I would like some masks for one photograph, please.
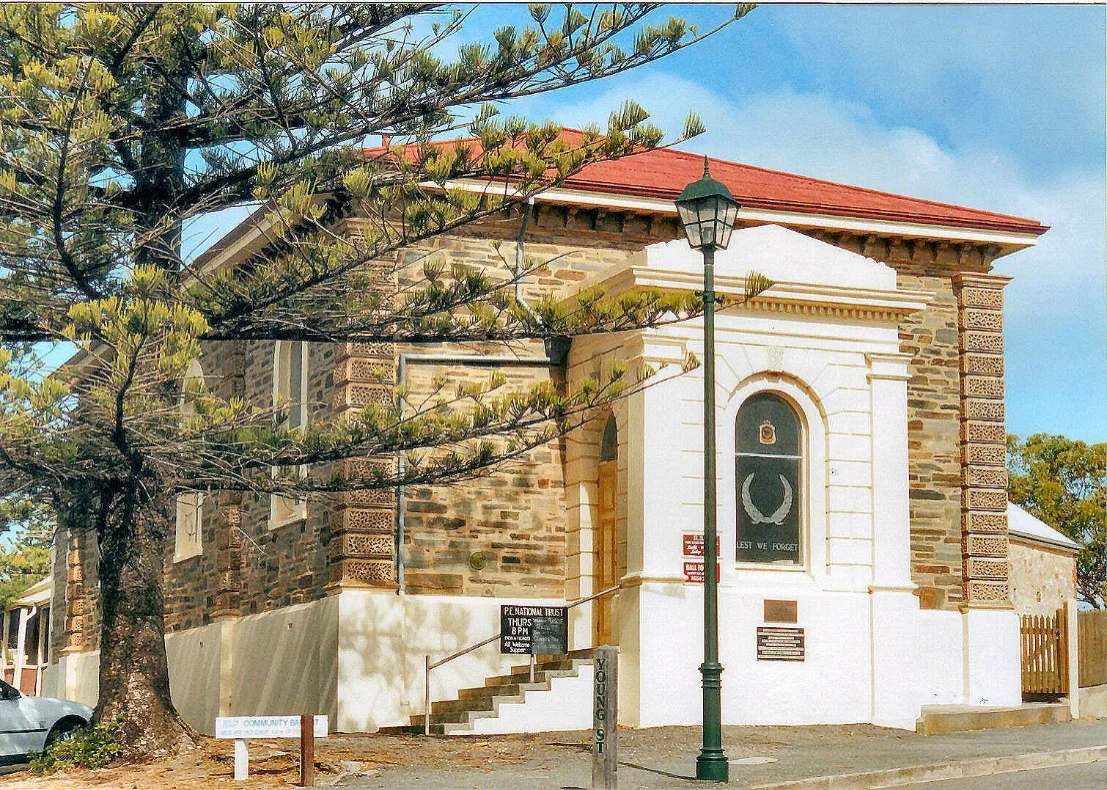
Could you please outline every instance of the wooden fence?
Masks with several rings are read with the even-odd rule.
[[[1024,694],[1066,694],[1068,690],[1068,659],[1065,611],[1061,610],[1054,615],[1021,615],[1020,619],[1022,690]]]
[[[1080,611],[1077,616],[1078,624],[1079,683],[1081,688],[1107,684],[1107,610]]]

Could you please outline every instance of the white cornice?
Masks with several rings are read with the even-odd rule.
[[[778,282],[741,309],[804,315],[822,315],[877,321],[898,321],[902,316],[924,309],[934,298],[929,292],[898,289],[894,291],[798,283]],[[654,288],[670,291],[696,291],[704,289],[702,275],[685,271],[661,269],[628,261],[582,282],[573,294],[584,288],[601,286],[610,294],[617,294],[633,288]],[[745,293],[746,277],[722,275],[715,278],[715,289],[718,294],[742,297]]]
[[[859,234],[896,238],[921,238],[943,241],[998,245],[1010,251],[1036,245],[1038,237],[1033,234],[932,224],[742,207],[737,214],[739,221],[760,222],[803,228],[845,231]],[[675,207],[671,200],[558,188],[541,192],[534,200],[541,202],[609,208],[659,214],[676,215]],[[499,183],[493,185],[474,179],[461,179],[446,182],[445,187],[513,196],[518,194],[516,188]],[[427,188],[437,187],[432,183],[426,183]]]

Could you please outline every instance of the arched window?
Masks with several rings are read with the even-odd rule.
[[[282,409],[287,416],[287,426],[294,431],[302,429],[307,425],[308,413],[307,384],[308,380],[308,345],[300,341],[278,341],[275,346],[273,373],[273,403],[275,408]],[[271,495],[270,528],[306,518],[306,499]],[[302,478],[306,476],[306,467],[298,467],[297,474]],[[275,478],[280,471],[274,466],[272,473]]]
[[[204,493],[200,491],[187,491],[178,495],[176,501],[176,515],[174,557],[175,562],[202,554],[202,536]],[[195,406],[189,392],[203,382],[204,372],[199,360],[193,360],[188,368],[183,381],[180,408],[180,414],[182,421],[195,414]]]
[[[741,562],[797,565],[802,563],[803,475],[803,439],[800,421],[795,411],[783,398],[771,393],[760,393],[749,398],[739,410],[736,422],[736,516],[737,560]]]
[[[614,461],[617,460],[618,445],[618,433],[617,424],[614,415],[611,415],[605,425],[600,448],[600,462]]]

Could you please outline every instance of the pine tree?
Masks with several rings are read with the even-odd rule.
[[[615,298],[589,291],[570,308],[553,300],[523,307],[512,292],[532,263],[497,278],[479,270],[425,268],[417,285],[394,289],[396,251],[518,205],[594,162],[658,146],[663,137],[633,101],[613,113],[606,127],[568,135],[556,125],[500,115],[503,102],[617,74],[677,51],[708,35],[674,18],[652,25],[646,18],[655,6],[530,7],[531,23],[496,30],[491,40],[451,46],[473,13],[418,4],[18,5],[0,6],[0,493],[18,491],[57,501],[71,528],[90,529],[99,545],[102,616],[98,721],[121,721],[129,755],[164,755],[193,741],[170,701],[163,631],[163,568],[171,505],[179,491],[244,491],[310,496],[408,483],[457,480],[512,458],[581,423],[590,409],[641,385],[643,372],[621,371],[570,390],[543,386],[503,393],[503,378],[447,391],[427,407],[401,414],[399,403],[365,408],[354,419],[295,431],[281,409],[218,397],[198,382],[185,387],[188,416],[179,418],[185,372],[204,344],[250,340],[361,342],[519,341],[651,326],[698,314],[697,299],[644,291]],[[212,272],[197,270],[182,255],[182,228],[196,217],[255,201],[270,238],[264,253],[241,265]],[[44,353],[70,342],[80,348],[79,363],[47,376]],[[389,463],[349,468],[344,458],[393,458],[398,451],[412,453],[402,475]],[[488,185],[482,192],[450,187],[462,179]],[[701,123],[691,115],[679,140],[700,132]],[[370,135],[400,143],[366,151]],[[357,234],[337,231],[351,215],[359,218]],[[750,296],[765,284],[751,277]]]

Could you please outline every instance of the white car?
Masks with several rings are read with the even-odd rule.
[[[84,705],[66,700],[23,695],[8,683],[0,680],[0,761],[7,762],[25,758],[29,752],[42,751],[46,745],[65,738],[75,729],[88,723],[93,711]]]

